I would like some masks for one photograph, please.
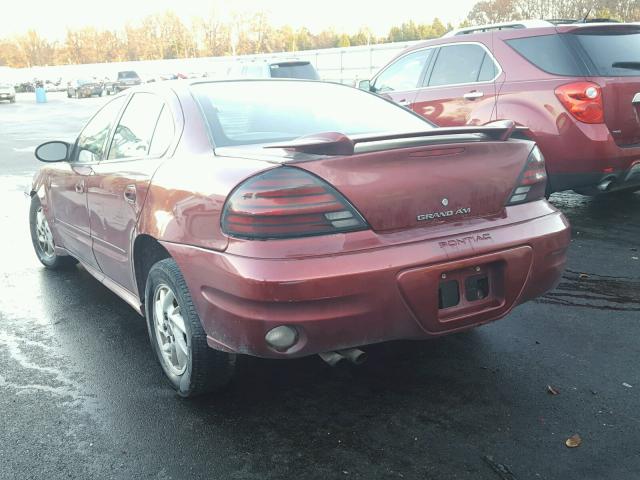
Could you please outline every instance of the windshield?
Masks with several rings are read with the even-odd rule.
[[[326,132],[338,132],[348,135],[397,131],[419,131],[434,128],[431,124],[403,108],[369,93],[342,85],[318,82],[296,81],[255,80],[250,81],[201,83],[191,86],[203,110],[215,143],[217,147],[268,143],[293,139],[303,136]]]
[[[640,30],[620,31],[604,30],[600,32],[590,32],[586,34],[576,34],[575,37],[593,62],[599,75],[606,76],[640,76]]]

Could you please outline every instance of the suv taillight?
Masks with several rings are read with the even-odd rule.
[[[279,167],[250,178],[238,186],[229,196],[224,207],[221,221],[222,231],[231,236],[252,239],[289,238],[363,230],[369,227],[363,218],[341,194],[325,182],[311,174],[297,168]]]
[[[555,89],[555,94],[563,105],[576,119],[585,123],[595,124],[604,122],[604,114],[602,96],[602,92],[600,86],[592,82],[577,82],[560,86]]]
[[[547,178],[544,158],[539,148],[535,145],[528,157],[525,167],[519,178],[517,187],[513,191],[507,205],[514,205],[529,202],[543,198],[545,195]]]

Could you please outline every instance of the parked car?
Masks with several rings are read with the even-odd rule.
[[[640,26],[614,23],[591,23],[555,24],[545,21],[528,21],[468,28],[456,31],[443,38],[421,43],[405,51],[380,70],[371,81],[361,82],[361,86],[396,101],[440,126],[475,125],[501,119],[511,119],[530,128],[530,137],[538,143],[546,158],[549,177],[549,192],[571,189],[587,194],[640,188]]]
[[[396,339],[423,339],[468,329],[503,317],[517,305],[540,295],[555,286],[564,268],[570,237],[567,219],[544,199],[546,181],[543,155],[531,140],[509,139],[514,130],[513,122],[454,128],[436,128],[418,116],[372,94],[339,84],[290,80],[163,82],[138,87],[109,101],[87,124],[74,144],[56,141],[43,144],[36,149],[36,158],[50,163],[36,174],[31,190],[30,228],[36,254],[46,268],[57,269],[79,262],[94,276],[146,317],[151,342],[167,378],[182,397],[223,387],[231,378],[237,354],[283,359],[319,354],[329,363],[345,358],[359,363],[365,354],[356,347]]]
[[[103,94],[106,94],[107,96],[112,95],[118,93],[117,83],[118,82],[113,80],[108,77],[104,77],[101,81],[101,85],[103,90]]]
[[[143,82],[140,77],[135,71],[120,71],[117,75],[117,79],[116,83],[118,91],[122,91],[128,88],[139,85]]]
[[[6,83],[0,83],[0,101],[6,100],[10,103],[15,103],[15,99],[16,93],[15,89],[12,84]]]
[[[83,98],[94,96],[101,96],[103,91],[101,83],[96,79],[78,79],[69,82],[67,86],[67,97]]]
[[[233,63],[229,68],[227,72],[227,78],[231,79],[248,78],[256,79],[267,78],[286,78],[297,79],[318,80],[319,76],[314,66],[309,61],[294,60],[272,60],[261,59],[257,60],[239,60]]]

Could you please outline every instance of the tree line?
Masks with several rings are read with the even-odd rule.
[[[377,37],[366,27],[352,34],[337,32],[331,29],[313,33],[305,27],[295,29],[289,26],[274,27],[265,12],[259,12],[249,16],[236,14],[225,20],[213,10],[208,16],[185,23],[176,13],[168,12],[148,16],[136,24],[129,23],[121,30],[107,30],[90,27],[67,30],[65,38],[60,41],[45,38],[33,30],[11,38],[0,39],[0,66],[18,67],[182,58],[295,51],[436,38],[454,28],[450,23],[446,25],[438,19],[423,24],[410,21],[391,28],[386,36]],[[472,8],[462,26],[535,18],[578,19],[586,16],[616,19],[622,21],[640,21],[640,2],[636,0],[481,0]]]
[[[640,21],[640,0],[480,0],[472,9],[467,18],[468,22],[473,25],[479,25],[487,23],[494,23],[528,19],[577,19],[594,18],[609,19],[627,22]]]
[[[204,18],[193,19],[190,23],[185,23],[174,12],[168,11],[164,13],[147,16],[138,25],[128,24],[121,30],[103,30],[92,27],[68,30],[63,41],[50,41],[33,30],[12,38],[0,39],[0,65],[12,67],[25,67],[51,65],[96,63],[124,61],[184,58],[295,51],[360,45],[438,37],[454,27],[436,19],[430,24],[420,24],[409,22],[391,28],[388,36],[377,37],[366,27],[352,34],[341,33],[334,30],[324,30],[314,34],[306,28],[295,29],[289,26],[275,27],[270,24],[267,15],[261,12],[249,17],[237,15],[229,21],[223,21],[214,15]]]

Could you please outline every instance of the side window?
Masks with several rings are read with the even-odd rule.
[[[571,49],[563,37],[559,35],[547,35],[506,40],[506,43],[527,60],[543,71],[556,75],[577,76],[587,75],[588,73],[582,65],[578,58],[577,54]]]
[[[100,161],[104,156],[106,143],[112,126],[116,119],[118,113],[124,102],[125,97],[119,97],[109,102],[90,120],[81,133],[78,139],[76,149],[76,161],[82,163],[88,163]]]
[[[497,66],[491,56],[486,53],[483,60],[478,79],[479,82],[484,82],[493,80],[496,76],[498,72]]]
[[[478,79],[486,51],[478,45],[468,44],[446,46],[441,48],[435,62],[428,84],[430,86],[434,86],[475,83]]]
[[[402,57],[392,64],[378,76],[373,85],[375,92],[379,93],[408,90],[417,88],[422,72],[432,53],[432,48],[415,52]]]
[[[127,106],[115,131],[109,152],[109,159],[131,158],[148,156],[152,137],[163,105],[162,100],[152,93],[135,93]]]
[[[151,156],[161,155],[165,153],[172,141],[174,136],[174,125],[173,116],[169,108],[165,105],[162,110],[155,129],[151,143],[149,154]]]

